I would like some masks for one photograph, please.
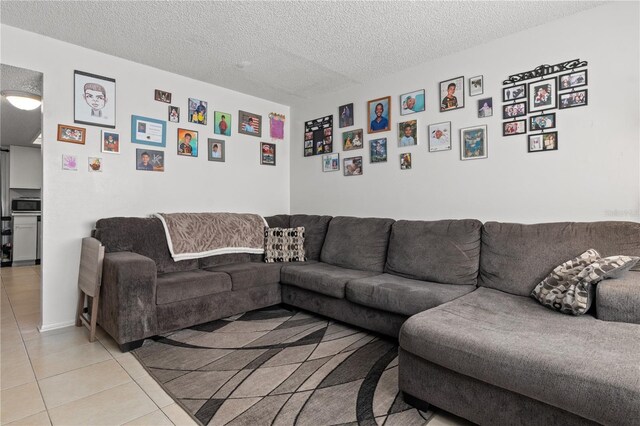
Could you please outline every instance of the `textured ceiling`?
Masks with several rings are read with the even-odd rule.
[[[438,57],[468,48],[596,6],[603,2],[575,1],[441,1],[388,1],[374,2],[352,1],[265,2],[137,1],[3,1],[1,5],[1,22],[10,25],[210,83],[289,105],[326,93],[362,83]]]
[[[41,128],[41,108],[30,111],[19,110],[12,105],[2,96],[0,107],[0,146],[18,145],[36,147],[32,143],[36,137],[40,134]],[[42,74],[38,72],[28,70],[21,68],[0,64],[0,90],[16,90],[38,95],[42,96]]]

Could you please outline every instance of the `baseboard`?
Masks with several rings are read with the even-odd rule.
[[[44,325],[44,324],[38,327],[39,332],[46,332],[50,331],[64,328],[72,326],[76,325],[75,324],[75,319],[70,321],[63,322],[57,323]]]

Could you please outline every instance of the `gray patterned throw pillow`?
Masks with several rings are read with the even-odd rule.
[[[590,249],[576,258],[568,261],[557,267],[541,282],[534,289],[530,295],[543,305],[561,312],[574,315],[582,315],[588,311],[594,298],[595,284],[607,278],[613,278],[618,276],[635,265],[640,258],[627,256],[614,256],[602,258],[596,250]]]
[[[280,262],[293,262],[300,261],[306,261],[304,245],[305,227],[289,228],[277,228],[265,228],[265,262],[269,263]]]

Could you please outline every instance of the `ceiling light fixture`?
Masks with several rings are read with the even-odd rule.
[[[2,95],[15,107],[19,109],[28,111],[33,110],[41,106],[42,102],[40,96],[33,94],[25,92],[17,91],[2,91]]]

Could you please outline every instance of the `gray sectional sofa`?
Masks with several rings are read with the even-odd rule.
[[[400,339],[399,384],[407,401],[419,407],[430,404],[480,424],[634,424],[640,417],[640,270],[631,270],[624,277],[599,283],[595,308],[583,317],[573,317],[550,310],[528,296],[532,289],[557,265],[593,247],[604,256],[618,254],[640,256],[640,224],[625,222],[565,223],[526,225],[465,220],[420,221],[303,215],[281,215],[265,218],[271,227],[305,227],[306,263],[264,263],[259,255],[223,255],[191,261],[174,262],[170,257],[161,223],[156,218],[114,218],[97,221],[95,235],[106,246],[99,323],[126,351],[140,344],[144,338],[258,308],[284,303]]]

